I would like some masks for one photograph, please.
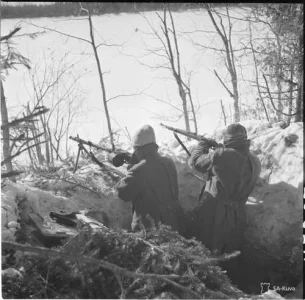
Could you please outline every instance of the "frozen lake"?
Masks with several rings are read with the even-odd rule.
[[[180,104],[180,100],[178,90],[171,73],[165,69],[151,69],[143,64],[155,66],[160,63],[160,59],[152,54],[146,55],[148,49],[159,47],[157,38],[149,33],[149,26],[141,14],[122,14],[116,15],[111,14],[100,16],[93,16],[96,44],[103,42],[122,45],[114,47],[102,46],[98,48],[108,98],[123,94],[137,94],[145,90],[141,95],[115,98],[109,102],[109,111],[111,115],[113,129],[117,129],[118,125],[123,128],[127,127],[131,135],[140,125],[149,124],[155,128],[158,140],[170,139],[173,134],[159,126],[160,121],[177,128],[184,128],[183,118],[175,123],[158,119],[158,116],[168,117],[176,115],[175,110],[170,106],[155,100],[153,97],[165,100],[171,99],[173,106]],[[218,126],[225,124],[220,119],[221,114],[220,101],[222,99],[229,115],[229,104],[232,103],[226,91],[213,73],[214,68],[229,84],[229,77],[224,65],[216,51],[196,48],[192,40],[199,44],[207,44],[214,48],[218,40],[217,35],[204,32],[213,30],[212,24],[206,12],[201,10],[173,13],[178,38],[183,72],[192,72],[191,85],[194,103],[201,105],[198,114],[198,126],[201,133],[210,132]],[[48,32],[33,39],[26,37],[15,38],[16,46],[19,52],[30,59],[33,68],[41,69],[45,66],[49,67],[55,64],[65,55],[67,61],[76,62],[73,74],[81,75],[79,82],[79,88],[82,95],[82,114],[77,117],[77,121],[71,128],[70,135],[78,134],[82,138],[97,142],[104,136],[108,135],[106,120],[103,110],[102,94],[94,55],[90,44],[52,32]],[[1,35],[5,35],[19,23],[22,27],[20,34],[42,30],[30,25],[45,26],[75,36],[90,40],[88,20],[81,18],[42,18],[18,20],[14,19],[6,19],[1,21]],[[4,88],[10,115],[21,110],[21,107],[31,101],[32,90],[29,73],[25,68],[19,67],[17,71],[12,70],[4,83]],[[251,103],[255,97],[249,85],[240,80],[240,99],[244,102]],[[240,38],[247,39],[247,27],[246,22],[235,20],[234,27],[238,33],[236,40]],[[156,28],[161,26],[155,11],[144,14]],[[250,78],[253,70],[245,65],[237,71],[245,78]],[[44,103],[48,108],[48,103],[54,102],[54,95],[48,95]],[[73,149],[74,154],[77,149],[74,144]],[[234,12],[239,16],[239,10]]]

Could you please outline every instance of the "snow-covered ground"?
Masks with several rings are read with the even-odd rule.
[[[251,149],[258,157],[262,165],[262,170],[259,180],[255,189],[246,205],[248,220],[246,231],[247,242],[254,247],[262,248],[271,255],[281,258],[289,257],[293,268],[301,266],[302,254],[302,193],[303,171],[303,123],[293,123],[286,129],[281,128],[281,123],[274,124],[254,120],[241,123],[246,127],[251,143]],[[108,175],[112,172],[106,172],[83,157],[75,174],[71,166],[63,165],[59,166],[55,176],[49,179],[44,176],[29,174],[17,183],[6,183],[2,190],[2,240],[14,240],[14,234],[19,226],[18,220],[25,213],[32,213],[42,219],[45,227],[58,229],[48,215],[51,211],[68,213],[86,209],[97,211],[104,210],[109,218],[111,227],[121,227],[128,228],[131,218],[131,209],[130,204],[125,203],[117,198],[113,188],[119,177]],[[177,166],[180,195],[180,202],[185,210],[192,210],[198,202],[198,196],[203,182],[202,175],[192,171],[187,163],[187,154],[174,140],[166,142],[159,143],[161,153],[174,159]],[[221,142],[224,128],[219,128],[210,136]],[[195,145],[197,141],[191,141],[185,143],[190,150]],[[131,146],[126,144],[121,146],[130,152]],[[101,160],[105,158],[105,154],[101,153],[96,155]],[[271,297],[274,293],[269,291],[264,297]],[[80,186],[88,187],[92,190],[80,188]],[[125,172],[125,168],[121,166],[120,171]]]
[[[248,241],[254,244],[263,246],[271,253],[277,256],[290,255],[294,246],[298,245],[301,237],[302,221],[303,139],[303,125],[299,123],[291,124],[287,129],[282,129],[279,123],[273,125],[267,122],[255,121],[248,121],[243,123],[251,140],[251,149],[260,159],[262,166],[262,171],[258,183],[247,204],[248,225],[247,232]],[[117,199],[113,189],[116,180],[103,173],[98,166],[85,160],[80,162],[79,168],[74,175],[71,169],[63,166],[57,171],[57,177],[36,179],[29,175],[17,184],[10,183],[2,189],[2,228],[7,234],[16,227],[17,216],[17,206],[16,201],[26,198],[35,212],[44,218],[48,216],[50,211],[59,211],[70,212],[85,209],[103,209],[109,216],[112,225],[125,226],[130,218],[129,205]],[[160,143],[160,153],[174,158],[178,173],[180,201],[185,210],[191,210],[197,205],[199,193],[204,180],[202,175],[191,170],[187,163],[187,156],[183,149],[174,141]],[[72,184],[68,181],[95,188],[95,193],[80,188],[68,191]],[[210,135],[220,142],[224,127]],[[195,145],[196,141],[185,142],[189,149]],[[122,145],[125,149],[131,151],[130,145]],[[105,154],[99,154],[99,159],[103,158]],[[124,166],[119,169],[125,171]],[[34,181],[36,186],[32,186]],[[2,235],[5,240],[6,235]]]

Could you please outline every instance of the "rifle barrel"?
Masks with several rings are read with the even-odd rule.
[[[109,153],[115,152],[111,149],[110,149],[103,147],[100,146],[91,142],[92,141],[86,141],[78,137],[74,137],[70,136],[69,138],[79,143],[89,145],[87,146],[93,147],[97,149],[107,151]]]
[[[198,135],[195,133],[187,131],[180,129],[165,125],[166,124],[161,123],[160,125],[166,128],[167,129],[180,134],[191,138],[199,141],[200,140],[204,138],[204,136],[200,135]]]

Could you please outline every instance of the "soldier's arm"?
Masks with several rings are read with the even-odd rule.
[[[140,193],[142,184],[141,183],[141,179],[139,167],[138,165],[134,165],[128,172],[126,176],[127,177],[122,178],[115,187],[119,198],[124,201],[127,202],[133,201],[139,194]]]
[[[204,140],[205,141],[200,141],[196,147],[193,151],[190,157],[188,162],[190,167],[200,172],[204,173],[208,171],[211,167],[213,162],[213,153],[209,153],[209,149],[211,146],[209,142]]]

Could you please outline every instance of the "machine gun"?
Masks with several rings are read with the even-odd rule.
[[[73,137],[71,136],[68,138],[78,143],[78,152],[75,167],[73,173],[75,173],[77,168],[79,159],[80,153],[82,150],[86,152],[86,154],[88,154],[91,159],[101,167],[105,167],[105,165],[98,160],[91,151],[88,151],[84,146],[84,145],[88,145],[91,149],[91,147],[96,148],[96,149],[105,151],[109,153],[113,153],[118,154],[116,153],[121,153],[122,151],[114,149],[112,149],[100,146],[91,142],[92,141],[86,141],[82,139],[77,135],[77,137]],[[118,171],[115,173],[121,173],[118,175],[122,176],[124,175],[122,172]]]
[[[177,133],[199,141],[208,140],[213,143],[211,148],[214,149],[221,146],[220,144],[219,144],[215,141],[206,137],[203,135],[198,135],[195,133],[187,131],[169,126],[165,125],[162,122],[160,125],[165,128],[169,130],[173,131],[175,137],[179,143],[187,153],[190,157],[191,155],[190,153],[178,136]]]
[[[90,147],[96,148],[96,149],[105,151],[109,153],[111,153],[118,152],[114,149],[106,148],[107,147],[102,147],[98,145],[93,143],[90,141],[86,141],[82,139],[77,135],[77,137],[74,137],[70,136],[69,139],[71,139],[78,143],[82,145],[88,145]]]

